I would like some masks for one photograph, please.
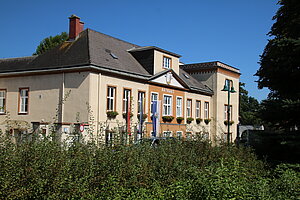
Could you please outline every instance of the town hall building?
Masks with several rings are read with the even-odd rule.
[[[121,132],[133,140],[144,137],[174,137],[186,139],[191,139],[196,136],[204,137],[214,142],[228,139],[228,126],[230,126],[230,139],[233,143],[237,133],[239,96],[238,94],[240,71],[236,68],[219,61],[202,63],[184,64],[180,62],[180,55],[155,46],[139,46],[90,29],[84,29],[79,17],[72,15],[70,19],[69,39],[58,46],[40,55],[27,57],[0,59],[0,129],[18,137],[38,131],[48,135],[53,129],[60,134],[60,139],[65,139],[75,131],[79,132],[87,139],[95,139],[99,142],[108,142],[112,140]],[[234,87],[236,92],[231,94],[229,107],[228,104],[228,93],[222,90],[225,86]],[[229,115],[231,124],[226,123]]]

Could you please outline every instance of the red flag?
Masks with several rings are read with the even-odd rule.
[[[131,135],[130,122],[130,116],[131,114],[130,109],[131,111],[130,106],[130,99],[128,99],[127,104],[128,104],[127,107],[127,129],[128,135]]]

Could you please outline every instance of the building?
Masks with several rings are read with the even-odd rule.
[[[157,136],[167,136],[190,138],[198,134],[202,135],[214,141],[227,138],[227,126],[223,123],[227,118],[227,93],[221,90],[225,84],[232,83],[237,93],[231,94],[230,111],[230,119],[237,125],[238,121],[238,93],[240,73],[238,69],[218,61],[204,63],[184,64],[180,62],[180,55],[154,46],[143,47],[88,29],[83,30],[83,24],[77,16],[71,15],[70,22],[69,40],[41,55],[18,58],[0,59],[0,121],[2,130],[8,130],[13,134],[17,136],[39,130],[47,135],[50,131],[50,125],[54,123],[57,130],[61,134],[61,138],[65,138],[74,130],[81,129],[83,135],[107,141],[113,138],[114,133],[122,131],[126,133],[126,137],[143,131],[136,136],[151,137],[153,129],[152,117],[153,102],[158,102],[156,124],[159,129]],[[232,141],[236,136],[236,126],[231,125]],[[145,119],[141,126],[138,117],[140,112]]]

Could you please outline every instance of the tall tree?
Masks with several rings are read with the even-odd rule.
[[[239,86],[239,113],[239,117],[240,124],[245,125],[259,125],[261,124],[261,120],[258,116],[258,112],[260,107],[258,100],[253,97],[249,96],[251,97],[248,96],[248,91],[244,89],[245,85],[245,83],[241,83],[240,81]]]
[[[68,39],[68,34],[65,32],[60,33],[62,34],[57,35],[52,37],[52,36],[46,38],[42,40],[36,49],[35,53],[32,54],[34,55],[38,55],[42,54],[47,51],[61,44]]]
[[[300,0],[281,0],[277,3],[281,5],[273,19],[275,22],[272,27],[270,32],[268,34],[271,38],[265,48],[260,60],[260,68],[256,74],[259,77],[258,82],[258,87],[261,88],[266,87],[270,89],[268,99],[262,102],[262,118],[265,120],[283,127],[300,126],[300,89],[299,85],[300,75]]]

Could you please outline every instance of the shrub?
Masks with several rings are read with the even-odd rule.
[[[179,124],[185,119],[183,117],[177,117],[176,119],[178,124],[179,122]]]
[[[107,117],[110,119],[115,119],[118,114],[118,112],[114,111],[108,111],[107,113]]]
[[[210,124],[208,123],[212,120],[210,119],[204,119],[205,124]]]
[[[171,121],[175,118],[172,116],[162,116],[162,120],[165,122],[173,122]]]
[[[143,114],[142,118],[144,121],[147,117],[147,114]],[[140,114],[137,114],[137,117],[139,121],[140,119]]]
[[[187,123],[190,124],[194,119],[195,118],[189,117],[187,119]]]
[[[36,142],[23,143],[17,146],[0,136],[0,199],[296,199],[299,195],[300,169],[299,165],[280,165],[274,169],[268,168],[266,164],[258,160],[251,150],[244,148],[238,148],[231,146],[212,146],[207,142],[198,140],[194,141],[183,141],[162,144],[154,148],[147,144],[128,146],[119,146],[100,148],[92,143],[87,144],[75,143],[71,147],[47,139]]]
[[[126,120],[127,116],[127,113],[123,113],[122,115],[124,119],[125,118]],[[131,111],[130,113],[130,118],[134,117],[133,116],[133,113]]]
[[[196,118],[196,123],[199,124],[203,121],[202,120],[201,118]]]
[[[234,124],[234,121],[229,121],[229,124],[230,126]],[[227,127],[228,124],[228,120],[225,120],[224,123]]]

